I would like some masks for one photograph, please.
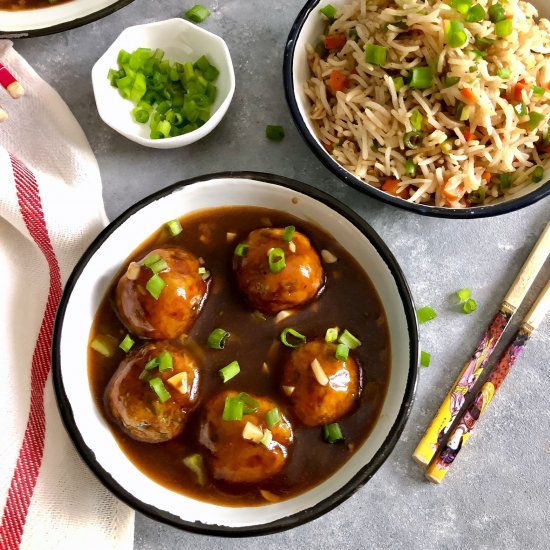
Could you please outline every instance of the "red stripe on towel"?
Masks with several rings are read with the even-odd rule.
[[[30,410],[24,437],[9,490],[0,528],[0,549],[5,550],[16,550],[20,544],[30,503],[38,477],[44,450],[45,432],[44,389],[51,365],[50,351],[55,314],[62,294],[62,286],[59,266],[49,237],[40,197],[38,185],[33,174],[21,161],[10,155],[16,186],[17,195],[20,211],[29,233],[44,255],[49,266],[50,283],[45,312],[42,321],[32,359],[30,398]]]

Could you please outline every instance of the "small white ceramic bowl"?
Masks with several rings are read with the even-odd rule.
[[[91,245],[77,265],[66,286],[56,320],[53,349],[53,376],[59,407],[66,427],[83,459],[105,485],[120,498],[142,513],[175,526],[197,532],[234,536],[265,534],[290,528],[315,518],[333,508],[365,484],[389,455],[404,428],[412,403],[417,375],[418,339],[415,309],[406,281],[394,257],[380,238],[366,222],[347,207],[328,195],[300,182],[266,174],[248,173],[227,173],[205,176],[176,184],[142,200],[110,224]],[[344,465],[327,480],[302,494],[281,502],[251,507],[229,507],[198,501],[158,485],[134,466],[122,451],[93,399],[88,382],[87,361],[89,331],[96,311],[113,278],[130,252],[136,248],[167,220],[208,208],[231,205],[247,205],[281,210],[304,220],[319,224],[348,250],[366,272],[376,289],[385,310],[390,335],[391,367],[389,384],[380,416],[369,436]]]
[[[307,60],[306,44],[316,45],[323,33],[324,25],[319,9],[329,3],[337,7],[351,3],[351,0],[308,0],[297,17],[289,34],[285,50],[283,72],[286,98],[294,121],[305,141],[323,164],[345,183],[386,203],[424,215],[447,218],[473,218],[494,216],[517,210],[534,203],[550,194],[550,170],[547,169],[541,182],[527,186],[514,195],[499,199],[491,204],[466,208],[449,208],[413,203],[385,192],[367,183],[343,167],[327,151],[319,139],[309,117],[311,103],[304,91],[304,84],[311,74]],[[550,2],[546,0],[529,0],[539,11],[541,17],[550,18]]]
[[[222,38],[194,24],[179,18],[130,27],[124,30],[92,68],[92,81],[95,99],[99,115],[106,124],[132,141],[151,148],[167,149],[185,146],[195,142],[209,134],[221,121],[231,102],[235,87],[235,79],[233,65],[228,47]],[[110,68],[118,69],[117,56],[121,49],[131,52],[140,47],[153,49],[160,48],[165,52],[164,58],[172,62],[194,62],[203,55],[221,72],[214,83],[217,88],[217,97],[211,108],[211,117],[204,125],[190,133],[164,139],[149,139],[150,131],[149,124],[137,124],[131,115],[133,105],[131,101],[122,98],[117,89],[110,85],[107,75]]]

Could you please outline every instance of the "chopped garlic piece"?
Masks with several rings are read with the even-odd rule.
[[[336,263],[338,259],[337,258],[336,256],[329,251],[325,249],[321,250],[321,255],[324,262],[328,264]]]
[[[287,396],[291,396],[295,389],[295,387],[293,386],[282,386],[282,388],[284,392]]]
[[[267,363],[265,361],[262,365],[262,372],[265,374],[269,374],[269,367]]]
[[[325,386],[328,384],[329,380],[321,365],[316,358],[311,362],[311,367],[313,371],[315,377],[317,381],[320,385]]]
[[[140,269],[140,265],[135,262],[131,262],[128,267],[127,270],[126,275],[129,280],[135,280],[139,277]]]
[[[293,311],[283,310],[276,315],[274,319],[277,324],[287,318],[293,314]]]
[[[242,437],[245,439],[250,440],[256,443],[260,443],[264,436],[262,429],[257,426],[249,421],[248,421],[245,426],[242,433]]]
[[[233,232],[227,232],[226,234],[226,238],[227,242],[232,242],[237,236],[237,234]]]
[[[263,498],[269,502],[276,502],[280,501],[280,497],[277,495],[269,491],[261,489],[260,492]]]
[[[292,253],[296,253],[296,244],[292,241],[290,241],[288,245],[289,249]]]
[[[179,393],[183,394],[187,394],[189,390],[188,383],[188,372],[181,372],[176,374],[166,381],[173,386]]]

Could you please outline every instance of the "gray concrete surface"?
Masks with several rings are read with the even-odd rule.
[[[253,170],[271,172],[302,180],[329,192],[355,209],[379,232],[402,265],[418,305],[431,304],[440,314],[436,320],[420,327],[422,346],[432,354],[432,366],[420,371],[416,401],[409,422],[392,455],[366,487],[329,514],[313,522],[290,531],[253,540],[231,540],[189,534],[136,515],[135,550],[191,549],[238,549],[244,545],[265,550],[283,548],[439,548],[486,549],[550,547],[549,503],[550,499],[550,320],[546,321],[526,349],[468,445],[461,454],[442,486],[430,485],[409,457],[438,407],[449,386],[482,333],[550,215],[550,199],[500,218],[465,221],[430,219],[391,208],[343,185],[316,160],[294,128],[284,98],[281,73],[283,48],[289,29],[303,3],[295,0],[264,1],[258,0],[203,1],[214,13],[203,26],[225,38],[234,59],[237,83],[235,98],[225,119],[214,133],[190,147],[169,151],[147,150],[123,138],[102,123],[95,109],[90,79],[91,65],[126,26],[178,16],[195,2],[139,0],[105,19],[75,30],[47,37],[16,41],[16,49],[59,91],[83,126],[100,165],[107,211],[111,219],[142,197],[176,181],[209,172],[225,170]],[[471,287],[480,308],[467,317],[451,306],[450,293],[465,286]],[[281,144],[268,143],[263,137],[265,124],[284,124],[287,136]],[[548,264],[535,286],[540,290],[550,271]]]

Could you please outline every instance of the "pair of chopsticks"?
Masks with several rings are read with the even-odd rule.
[[[2,63],[0,63],[0,85],[2,85],[13,99],[17,99],[24,95],[24,88]],[[8,115],[6,111],[0,106],[0,123],[8,119]]]
[[[499,310],[484,334],[473,354],[467,362],[440,407],[428,429],[413,454],[413,459],[422,465],[427,465],[426,478],[435,483],[441,482],[461,449],[468,439],[472,431],[532,334],[550,308],[550,280],[546,283],[545,287],[524,319],[512,342],[508,345],[499,359],[489,373],[488,378],[465,411],[461,413],[462,406],[472,394],[474,386],[482,374],[492,353],[544,264],[550,253],[550,223],[548,223],[543,232],[504,299]],[[448,434],[457,417],[458,422],[452,433]]]

